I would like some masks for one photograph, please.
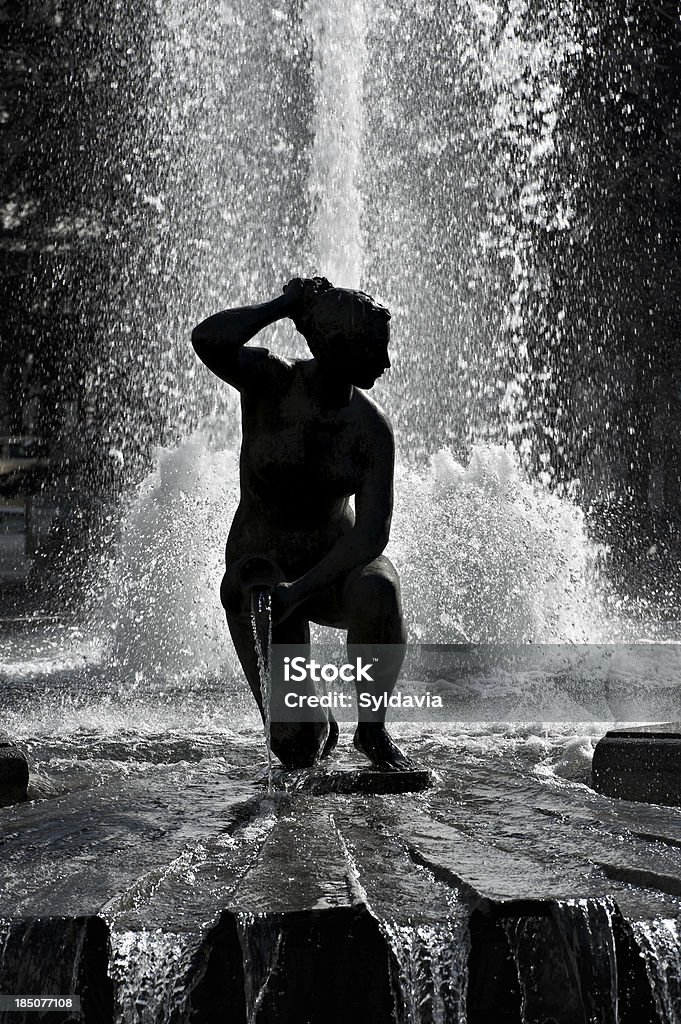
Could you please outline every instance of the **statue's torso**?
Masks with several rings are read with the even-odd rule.
[[[304,364],[282,365],[280,377],[260,392],[242,395],[243,438],[240,462],[241,499],[226,546],[228,563],[246,553],[262,553],[278,561],[288,576],[303,572],[316,563],[355,522],[348,498],[358,490],[366,473],[371,447],[371,423],[378,414],[375,404],[355,389],[349,404],[338,408],[322,407],[304,372]]]

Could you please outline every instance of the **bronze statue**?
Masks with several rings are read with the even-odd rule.
[[[363,292],[333,287],[325,278],[294,279],[285,286],[281,296],[261,304],[225,310],[207,318],[192,331],[193,349],[210,370],[241,393],[243,439],[240,460],[241,498],[226,543],[227,569],[248,553],[263,556],[277,564],[286,578],[272,590],[272,643],[309,644],[309,621],[347,630],[348,647],[365,644],[391,645],[378,690],[393,691],[404,656],[405,636],[397,571],[382,553],[388,541],[393,501],[394,440],[391,425],[382,409],[365,393],[389,366],[390,312]],[[271,748],[287,768],[308,767],[331,752],[338,740],[338,725],[332,716],[316,722],[272,723]],[[379,720],[358,723],[353,744],[379,769],[396,771],[407,770],[413,765],[388,734],[382,715]],[[310,348],[312,359],[288,361],[263,348],[245,346],[263,328],[284,317],[290,317]],[[263,714],[256,654],[250,622],[232,611],[223,589],[222,595],[231,636],[254,696]],[[348,501],[355,495],[355,515]]]

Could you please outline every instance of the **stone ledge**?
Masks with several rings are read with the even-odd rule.
[[[202,1024],[223,1019],[238,1024],[400,1024],[400,976],[403,966],[384,928],[365,904],[353,906],[270,914],[226,908],[207,931],[197,930],[193,951],[184,962],[162,956],[173,944],[181,950],[183,933],[125,932],[123,945],[152,955],[141,974],[135,961],[130,972],[119,975],[125,964],[112,965],[111,932],[102,917],[18,919],[4,923],[7,930],[3,963],[3,987],[14,992],[56,992],[81,995],[82,1014],[56,1013],[30,1016],[54,1024],[114,1024],[125,1002],[165,999],[164,979],[172,969],[177,1000],[154,1019]],[[506,905],[498,917],[474,909],[469,922],[467,1017],[470,1024],[518,1024],[529,1019],[565,1024],[587,1024],[618,1004],[621,1024],[654,1024],[658,1020],[643,961],[630,927],[614,906],[610,912],[595,902],[589,914],[577,907],[573,911],[553,901],[538,901],[530,914]],[[437,962],[428,960],[426,947],[420,949],[421,967],[437,986]],[[0,1014],[3,1024],[28,1019],[15,1014]],[[114,976],[124,989],[117,994]],[[416,936],[418,920],[411,927]]]

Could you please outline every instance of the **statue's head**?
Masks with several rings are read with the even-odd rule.
[[[297,329],[305,338],[312,354],[319,363],[330,369],[342,379],[361,388],[371,388],[379,376],[389,367],[388,348],[390,337],[390,312],[366,293],[355,290],[333,287],[327,280],[318,278],[316,291],[308,289],[301,304],[301,311],[293,318]]]

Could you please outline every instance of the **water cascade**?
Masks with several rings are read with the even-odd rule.
[[[152,934],[146,931],[128,932],[112,932],[112,952],[110,966],[110,975],[116,987],[117,1011],[117,1024],[154,1024],[175,1019],[182,1010],[186,984],[186,975],[192,956],[200,946],[202,937],[189,934],[176,934],[158,931]]]
[[[364,0],[353,0],[350,4],[335,0],[309,0],[304,9],[303,24],[311,45],[314,89],[314,122],[309,185],[312,204],[311,240],[318,266],[333,283],[344,287],[358,288],[361,282],[363,250],[361,226],[363,207],[360,180],[363,139],[365,126],[363,92],[366,55],[366,17]]]
[[[438,924],[400,924],[384,921],[381,926],[396,961],[394,976],[394,994],[396,1017],[399,1024],[457,1024],[465,1022],[465,992],[466,970],[461,961],[465,959],[468,949],[465,937],[451,920]]]
[[[247,1024],[256,1024],[259,1012],[266,997],[268,984],[277,965],[283,937],[280,929],[274,923],[267,921],[263,915],[257,915],[245,910],[236,914],[236,922],[243,959],[245,986],[246,1020]]]
[[[612,918],[614,909],[611,900],[575,900],[555,903],[551,917],[537,918],[530,917],[503,922],[517,973],[522,1021],[531,1021],[547,1016],[561,1017],[570,1016],[575,1020],[597,1020],[603,1024],[618,1024],[618,970]],[[552,961],[542,973],[540,949],[553,949]],[[571,1002],[569,1008],[565,1007],[566,998]]]
[[[399,837],[388,833],[378,846],[372,830],[356,832],[341,810],[334,820],[347,865],[349,885],[356,899],[362,903],[376,920],[390,954],[391,997],[396,1024],[465,1024],[470,944],[469,926],[470,910],[457,892],[438,881],[431,872],[420,865],[414,864]],[[394,873],[394,886],[385,886],[383,879],[386,853]]]
[[[634,927],[634,934],[644,960],[659,1020],[665,1024],[678,1024],[681,1019],[681,942],[678,920],[659,919],[652,922],[635,922]]]
[[[251,4],[196,2],[150,5],[147,18],[126,26],[122,11],[116,29],[122,36],[148,33],[150,65],[141,119],[131,110],[129,138],[120,140],[126,175],[119,202],[132,205],[128,216],[112,227],[122,268],[111,295],[106,320],[113,342],[109,366],[137,396],[135,406],[112,410],[111,437],[124,460],[150,417],[156,441],[183,438],[207,415],[234,437],[237,424],[233,399],[195,361],[187,342],[190,326],[215,309],[276,294],[291,275],[322,273],[341,284],[361,286],[393,309],[393,369],[376,391],[394,421],[400,453],[423,460],[447,444],[460,459],[473,441],[516,439],[527,462],[530,443],[541,448],[544,410],[553,391],[552,368],[544,368],[541,382],[528,360],[530,335],[559,341],[567,312],[551,301],[553,262],[542,256],[547,246],[567,250],[574,218],[574,175],[563,181],[555,156],[569,144],[570,123],[563,120],[563,99],[579,72],[581,53],[573,5],[566,0],[536,7],[523,1],[445,5],[436,19],[428,5],[353,2]],[[267,334],[275,351],[298,355],[305,350],[287,324],[277,324]]]

